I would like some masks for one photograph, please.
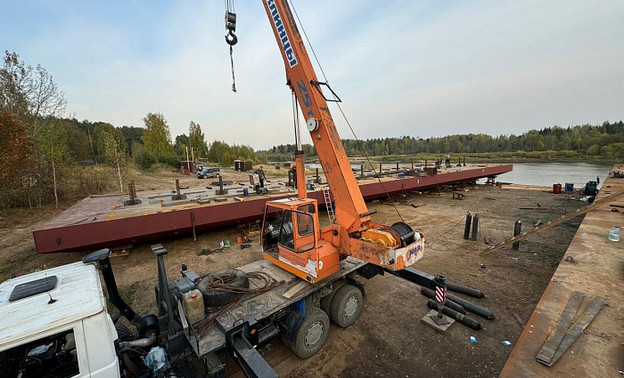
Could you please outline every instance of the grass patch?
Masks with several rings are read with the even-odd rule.
[[[565,253],[565,249],[557,248],[545,243],[532,241],[527,241],[526,247],[530,251],[534,251],[537,255],[538,259],[542,262],[553,268],[557,267],[562,258]]]
[[[122,286],[118,288],[120,296],[125,302],[129,304],[133,303],[136,297],[137,291],[136,284],[132,284],[127,286]],[[107,290],[104,286],[105,294],[107,299],[106,303],[107,305],[107,309],[109,314],[115,314],[120,311],[109,301]]]

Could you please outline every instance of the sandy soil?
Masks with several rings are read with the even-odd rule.
[[[281,376],[311,377],[332,376],[456,376],[493,377],[498,375],[512,349],[501,344],[504,339],[515,344],[522,330],[512,313],[518,313],[524,320],[528,319],[581,221],[580,217],[537,235],[522,243],[519,251],[502,251],[486,256],[478,254],[488,246],[483,242],[485,237],[499,241],[512,235],[514,220],[521,219],[527,231],[539,220],[546,222],[563,214],[563,196],[538,191],[508,190],[492,187],[478,186],[465,191],[465,200],[453,200],[449,191],[440,195],[414,194],[396,206],[405,222],[424,233],[427,240],[425,256],[415,267],[433,274],[444,274],[450,282],[478,288],[488,296],[474,302],[493,311],[498,317],[492,321],[477,318],[486,329],[476,332],[456,322],[443,336],[419,321],[427,313],[426,300],[419,292],[419,287],[392,276],[378,276],[365,283],[367,296],[360,317],[356,323],[345,330],[333,325],[328,339],[321,351],[309,359],[302,360],[293,354],[278,339],[261,352]],[[199,234],[196,243],[189,237],[159,241],[171,252],[165,259],[170,279],[178,278],[181,264],[185,263],[199,274],[242,265],[260,258],[258,238],[253,236],[252,248],[241,250],[234,240],[245,230],[233,228]],[[31,232],[59,211],[13,212],[0,221],[0,279],[7,279],[11,273],[21,274],[79,260],[84,254],[36,255]],[[139,313],[147,313],[154,309],[153,287],[156,283],[156,261],[147,244],[134,246],[129,256],[116,257],[112,261],[121,293]],[[463,225],[467,211],[480,214],[480,237],[477,242],[463,240]],[[371,209],[377,209],[376,222],[392,223],[399,219],[394,207],[378,201],[369,205]],[[198,251],[217,249],[221,240],[230,240],[233,246],[223,252],[198,257]],[[161,177],[144,177],[142,183],[152,183],[153,188],[170,185],[170,176],[164,184]],[[536,207],[538,203],[543,207],[553,207],[552,211],[520,210],[520,206]],[[584,205],[578,202],[568,202],[568,211]],[[183,180],[183,184],[195,185],[198,179],[190,177]],[[475,345],[468,340],[471,335],[478,339]]]

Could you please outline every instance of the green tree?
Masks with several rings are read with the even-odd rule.
[[[220,164],[225,164],[225,161],[232,159],[232,162],[235,158],[231,158],[231,147],[226,143],[220,141],[216,141],[211,144],[210,150],[208,154],[208,159],[211,161],[216,162]],[[225,158],[224,157],[226,154],[230,155]]]
[[[208,150],[204,135],[199,124],[197,124],[192,121],[191,120],[189,128],[189,135],[190,147],[194,149],[195,157],[207,157],[208,153]]]
[[[145,149],[144,145],[138,142],[134,142],[132,145],[132,155],[135,165],[141,169],[145,170],[150,169],[153,165],[157,163],[156,158]]]
[[[162,114],[158,113],[148,113],[146,117],[143,120],[145,124],[145,129],[141,139],[145,147],[146,151],[155,156],[158,156],[173,153],[173,145],[172,147],[169,128]]]
[[[114,132],[103,131],[100,136],[103,147],[103,154],[107,162],[111,165],[117,168],[117,170],[120,188],[120,192],[123,192],[123,185],[122,181],[121,168],[126,162],[125,140],[121,141],[119,139]],[[122,132],[118,129],[114,129],[120,133]]]
[[[131,153],[131,149],[133,142],[137,142],[141,143],[141,139],[144,131],[144,129],[140,127],[128,126],[122,126],[120,129],[126,142],[126,150]]]
[[[55,122],[51,122],[48,126],[42,129],[38,139],[39,149],[41,156],[47,163],[51,164],[53,179],[53,187],[55,202],[55,207],[58,208],[58,177],[57,179],[58,171],[65,161],[67,154],[67,145],[65,131]]]
[[[110,135],[115,139],[115,143],[121,148],[125,151],[125,139],[122,131],[110,124],[105,122],[95,122],[93,129],[93,141],[97,155],[99,160],[103,161],[107,159],[106,152],[106,140]]]
[[[40,128],[45,126],[44,118],[55,117],[62,115],[66,107],[66,101],[63,93],[59,89],[50,74],[40,65],[33,67],[24,63],[16,52],[10,53],[6,50],[3,65],[0,69],[0,107],[15,114],[26,123],[32,136],[36,139]]]
[[[179,156],[183,156],[185,161],[186,157],[186,152],[185,148],[189,146],[190,142],[189,137],[185,134],[181,134],[183,135],[178,135],[175,140],[174,150],[177,155]]]

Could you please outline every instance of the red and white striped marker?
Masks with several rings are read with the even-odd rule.
[[[441,303],[445,303],[447,294],[447,288],[445,287],[437,286],[436,289],[436,293],[435,297],[437,302]]]

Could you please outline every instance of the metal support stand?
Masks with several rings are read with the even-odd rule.
[[[477,239],[479,223],[479,214],[475,214],[475,215],[473,218],[473,223],[471,240],[474,241],[478,240]]]
[[[514,228],[514,237],[519,235],[521,234],[521,230],[522,224],[521,220],[517,220],[515,223]],[[513,247],[514,250],[518,250],[519,248],[519,242],[515,242],[512,247]]]
[[[443,314],[444,303],[446,302],[446,296],[447,290],[445,282],[445,276],[438,276],[437,279],[436,295],[437,309],[438,311],[437,316],[430,316],[434,323],[440,326],[445,325],[450,323]]]
[[[186,195],[181,194],[180,184],[179,183],[179,179],[177,179],[175,180],[176,190],[176,194],[172,196],[172,200],[174,201],[177,200],[181,200],[186,198]]]
[[[220,189],[216,190],[216,195],[223,195],[227,194],[227,190],[224,190],[223,178],[220,174],[219,177],[219,188]]]
[[[469,240],[470,238],[470,231],[472,219],[472,216],[469,212],[466,216],[465,227],[464,232],[464,236],[462,237],[466,240]]]
[[[196,241],[197,241],[196,233],[195,222],[195,217],[194,213],[191,212],[190,217],[192,229],[193,236],[193,240]]]
[[[124,201],[124,206],[130,206],[140,204],[142,203],[141,200],[136,198],[136,189],[134,181],[132,179],[130,183],[128,183],[128,188],[129,200]]]

